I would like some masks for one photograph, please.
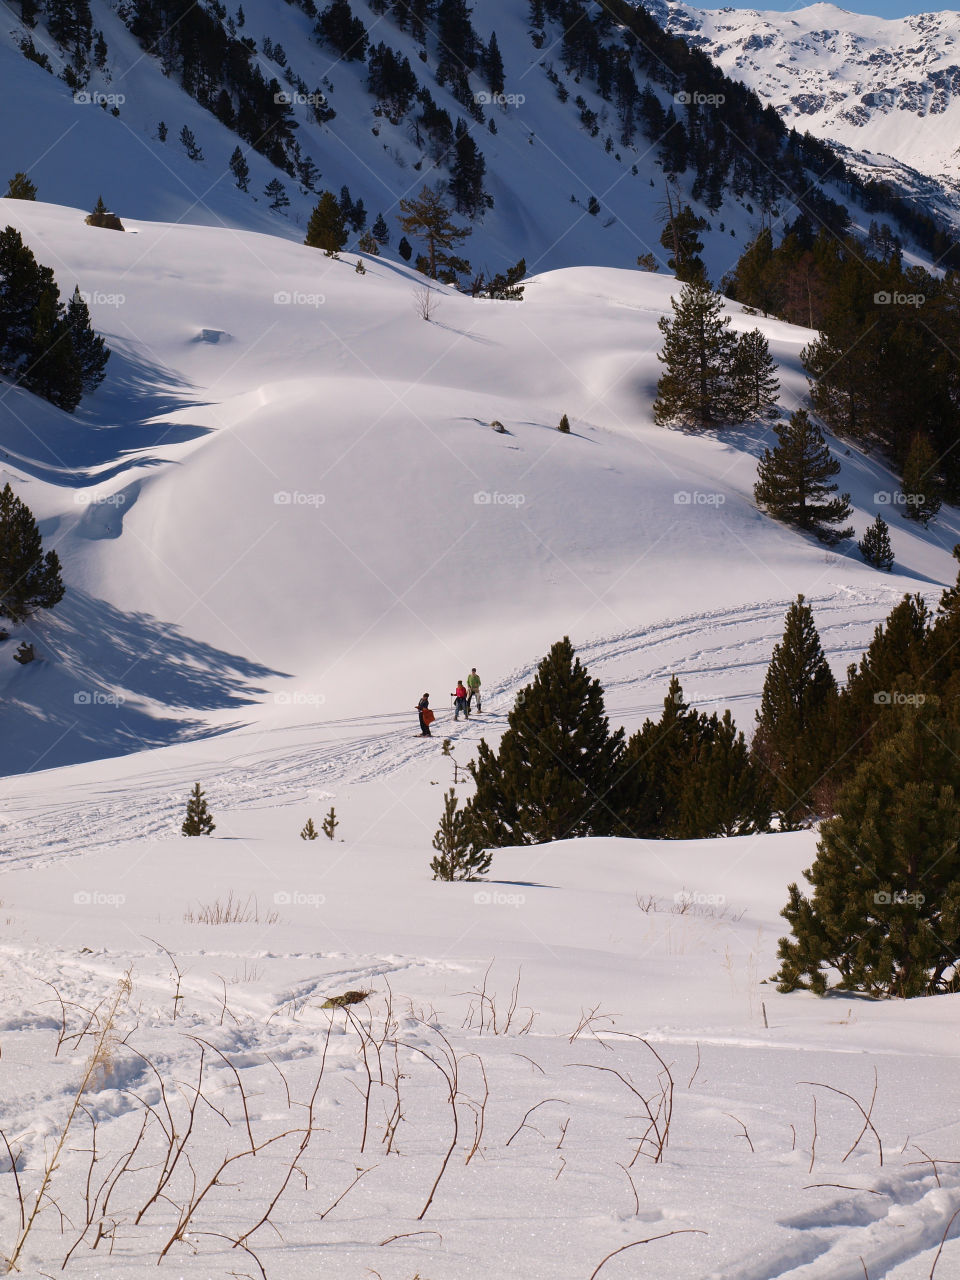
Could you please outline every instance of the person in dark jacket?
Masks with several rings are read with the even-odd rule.
[[[432,736],[429,726],[435,717],[429,707],[429,694],[425,692],[417,706],[421,732],[422,736]]]

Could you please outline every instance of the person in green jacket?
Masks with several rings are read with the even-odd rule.
[[[468,715],[472,704],[473,698],[476,697],[477,713],[482,712],[481,701],[481,679],[477,673],[475,666],[471,671],[466,680],[466,686],[468,691],[467,708]]]

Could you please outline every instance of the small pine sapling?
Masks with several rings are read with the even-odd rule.
[[[363,259],[358,259],[355,266],[355,273],[361,275],[366,274],[366,269],[362,260]]]
[[[567,434],[570,433],[571,428],[568,416],[564,413],[562,416],[557,428],[559,432]]]
[[[446,794],[443,814],[432,844],[438,855],[431,860],[433,879],[442,881],[476,880],[489,870],[493,856],[487,851],[474,849],[470,836],[465,813],[459,810],[455,791],[451,788]]]
[[[300,838],[304,840],[315,840],[320,836],[311,817],[302,829],[300,833]]]
[[[198,836],[210,834],[216,829],[203,792],[199,783],[195,783],[188,800],[186,817],[182,825],[181,831],[184,836]]]
[[[336,818],[334,809],[332,806],[329,812],[324,819],[322,825],[323,833],[332,841],[335,837],[335,829],[339,826],[339,822]]]
[[[888,526],[881,516],[877,515],[875,521],[866,531],[863,538],[858,542],[858,547],[865,561],[876,569],[891,571],[894,561],[894,557],[890,541]]]
[[[32,644],[24,641],[13,654],[14,660],[22,665],[26,665],[34,661],[36,657],[36,653]]]

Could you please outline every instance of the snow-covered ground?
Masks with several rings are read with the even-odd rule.
[[[547,645],[566,632],[605,687],[612,722],[634,728],[659,705],[674,671],[697,705],[729,705],[747,732],[787,603],[805,592],[838,675],[905,590],[935,596],[955,575],[956,513],[946,509],[926,533],[906,525],[886,498],[897,485],[875,459],[837,447],[860,535],[878,510],[889,518],[897,564],[891,576],[868,569],[851,546],[831,553],[763,517],[751,500],[757,455],[770,434],[758,427],[705,438],[654,428],[650,413],[671,278],[583,267],[534,277],[522,304],[477,302],[446,290],[430,323],[416,315],[412,273],[368,258],[366,274],[290,242],[250,232],[132,221],[127,235],[84,227],[79,210],[5,201],[3,210],[68,292],[78,281],[114,351],[107,382],[73,419],[7,388],[0,391],[0,483],[10,479],[63,559],[68,594],[59,607],[0,645],[0,1124],[16,1160],[16,1180],[0,1142],[0,1250],[10,1253],[20,1232],[17,1178],[28,1216],[49,1158],[59,1161],[19,1261],[24,1275],[55,1274],[90,1219],[66,1273],[132,1279],[156,1270],[181,1277],[362,1278],[584,1277],[621,1246],[664,1235],[610,1259],[600,1276],[727,1280],[921,1280],[949,1228],[934,1280],[957,1273],[957,998],[889,1004],[777,994],[771,983],[786,887],[814,857],[811,833],[694,843],[587,841],[497,853],[487,884],[434,884],[427,864],[452,761],[416,735],[414,702],[428,688],[461,766],[482,734],[494,738]],[[785,410],[805,393],[798,355],[810,333],[730,308],[736,328],[761,325],[781,366]],[[178,835],[187,789],[201,781],[218,822],[213,837],[187,842]],[[446,695],[473,665],[485,680],[484,717],[454,724]],[[644,1107],[672,1097],[654,1048],[673,1077],[671,1129],[659,1163]],[[102,1053],[60,1153],[56,1144],[100,1037]],[[334,843],[297,838],[333,806],[340,822]],[[348,1015],[319,1006],[349,988],[372,993]],[[205,910],[230,901],[246,923],[204,923]],[[228,1156],[236,1156],[184,1224],[186,1208]],[[28,635],[40,660],[20,668],[10,654]],[[849,1097],[868,1107],[876,1081],[872,1132]],[[103,1022],[127,974],[112,1029]]]

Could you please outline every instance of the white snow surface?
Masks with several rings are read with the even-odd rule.
[[[605,1263],[600,1276],[689,1280],[914,1280],[960,1276],[956,997],[892,1003],[778,994],[771,982],[787,887],[814,858],[815,832],[702,842],[580,841],[496,853],[487,882],[449,885],[430,880],[430,843],[454,768],[439,746],[448,735],[459,766],[502,730],[509,707],[550,643],[566,633],[605,687],[611,720],[632,730],[659,707],[673,672],[697,706],[730,706],[747,733],[787,604],[804,591],[839,676],[904,591],[936,596],[955,576],[956,511],[918,531],[887,500],[897,484],[878,461],[833,441],[860,535],[879,510],[889,519],[897,564],[891,575],[870,571],[850,544],[832,553],[770,521],[752,503],[757,455],[771,434],[758,426],[701,438],[652,426],[650,412],[671,277],[584,266],[533,277],[523,304],[478,302],[443,288],[431,322],[414,311],[415,275],[384,261],[339,261],[259,232],[131,220],[126,234],[85,227],[80,209],[7,201],[3,210],[67,292],[78,282],[114,352],[106,384],[71,418],[9,387],[0,388],[0,473],[29,504],[64,563],[65,601],[0,644],[0,1121],[17,1169],[0,1143],[0,1250],[9,1256],[20,1233],[17,1181],[29,1215],[121,978],[130,982],[17,1264],[31,1277],[64,1271],[82,1277],[281,1277],[588,1280],[609,1253],[655,1236]],[[801,402],[804,331],[730,307],[734,327],[761,326],[781,367],[785,411]],[[191,842],[178,835],[187,791],[196,780],[206,789],[217,830]],[[669,1142],[656,1162],[643,1107],[670,1086],[654,1048],[675,1082]],[[454,723],[447,694],[474,664],[487,690],[482,716]],[[165,1127],[184,1135],[198,1078],[203,1092],[182,1156],[164,1183]],[[413,706],[426,688],[440,716],[433,742],[418,738]],[[454,1136],[447,1054],[457,1058],[457,1140],[429,1208],[422,1213]],[[336,807],[335,841],[301,842],[298,831]],[[349,989],[371,993],[349,1016],[320,1005]],[[203,923],[204,911],[231,899],[245,923]],[[184,1225],[182,1214],[227,1157],[235,1157]],[[292,1168],[320,1072],[310,1142]],[[40,658],[21,668],[10,652],[27,637]],[[398,1072],[402,1118],[389,1142]]]

